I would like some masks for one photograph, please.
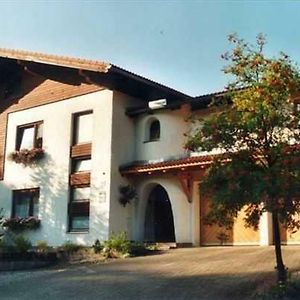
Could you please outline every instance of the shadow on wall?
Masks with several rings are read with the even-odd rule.
[[[68,171],[57,166],[55,162],[49,154],[46,154],[44,159],[34,166],[31,176],[31,181],[35,186],[40,188],[39,211],[39,216],[41,220],[41,227],[37,233],[33,232],[29,234],[32,239],[46,240],[50,245],[52,244],[61,243],[62,236],[63,236],[67,229],[68,188]]]
[[[104,223],[102,218],[98,212],[96,217],[92,210],[90,214],[90,232],[94,233],[91,235],[86,233],[68,234],[68,213],[69,191],[69,169],[60,167],[48,153],[44,159],[34,166],[31,176],[31,180],[34,186],[40,187],[39,212],[39,216],[41,220],[41,227],[38,231],[29,233],[28,237],[34,242],[41,240],[47,241],[49,245],[60,245],[67,241],[70,241],[75,243],[92,245],[96,237],[100,239],[103,234]],[[92,196],[91,203],[91,207],[94,207],[94,202],[99,200]]]

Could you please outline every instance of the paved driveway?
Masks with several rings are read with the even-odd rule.
[[[24,300],[47,299],[186,299],[249,299],[257,288],[263,289],[274,277],[274,260],[273,247],[211,247],[209,248],[196,248],[172,250],[167,253],[152,256],[115,260],[95,265],[89,264],[54,268],[28,272],[6,272],[0,273],[0,299],[20,299]],[[284,247],[284,255],[287,266],[296,273],[300,268],[300,246],[295,246]]]

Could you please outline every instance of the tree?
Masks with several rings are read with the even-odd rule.
[[[212,104],[219,107],[209,116],[201,121],[201,126],[197,126],[188,137],[186,148],[195,151],[207,151],[218,150],[219,154],[215,157],[200,186],[211,196],[211,210],[207,217],[207,222],[229,227],[233,225],[234,219],[242,208],[246,207],[245,226],[258,227],[260,218],[264,212],[270,212],[272,216],[278,283],[286,282],[287,272],[282,258],[280,232],[280,223],[284,224],[291,231],[300,229],[300,222],[297,216],[300,212],[300,114],[293,100],[293,96],[300,91],[300,79],[299,72],[295,64],[286,54],[280,53],[278,57],[270,58],[264,54],[265,39],[262,34],[257,37],[255,45],[251,45],[235,35],[230,35],[229,40],[232,45],[232,49],[221,57],[228,63],[223,72],[230,75],[232,80],[227,87],[228,91],[227,96],[220,101],[215,100]]]

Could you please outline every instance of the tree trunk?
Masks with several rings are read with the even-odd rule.
[[[277,279],[279,284],[285,283],[287,279],[287,271],[283,262],[282,256],[281,245],[280,229],[277,211],[273,211],[272,214],[273,232],[275,248],[276,258]]]

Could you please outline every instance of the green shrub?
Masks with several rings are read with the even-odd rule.
[[[21,252],[22,253],[26,253],[32,246],[31,242],[28,239],[21,235],[17,235],[14,239],[14,243],[17,251]]]
[[[97,239],[92,247],[93,247],[95,253],[98,254],[102,252],[100,251],[102,251],[104,247],[103,244],[98,240],[100,239]]]
[[[129,254],[130,248],[130,241],[129,241],[125,232],[121,232],[123,233],[116,234],[112,234],[112,235],[109,240],[105,241],[103,250],[104,254],[108,257],[115,257],[119,254],[120,254],[124,255]]]
[[[62,246],[62,250],[63,250],[70,253],[75,252],[76,252],[81,249],[82,249],[82,246],[78,244],[70,242],[71,241],[66,241]]]
[[[46,252],[48,248],[48,244],[47,241],[41,240],[39,241],[37,241],[37,245],[36,246],[38,251],[42,252]]]
[[[0,250],[5,248],[6,246],[6,244],[3,238],[0,238]]]
[[[130,245],[129,254],[132,256],[140,256],[148,254],[151,250],[147,248],[145,244],[143,243],[136,242],[132,242]]]

